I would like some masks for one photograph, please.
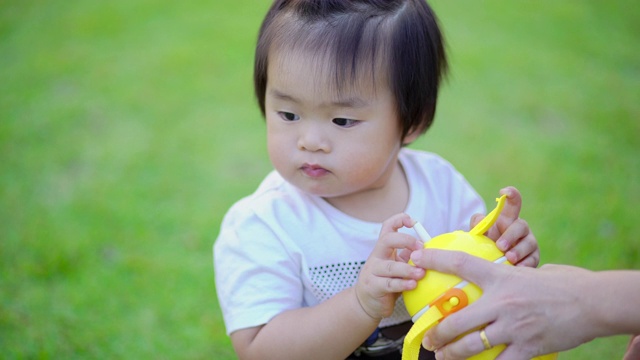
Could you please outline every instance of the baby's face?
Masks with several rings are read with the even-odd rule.
[[[333,73],[325,71],[315,71],[310,58],[303,55],[278,57],[277,53],[270,58],[265,104],[268,152],[275,169],[289,182],[303,191],[326,198],[330,200],[339,197],[345,198],[367,191],[384,187],[397,164],[397,156],[401,146],[401,132],[391,91],[382,77],[375,83],[368,78],[338,92],[333,89],[330,81],[326,81]]]

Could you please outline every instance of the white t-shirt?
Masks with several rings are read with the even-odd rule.
[[[214,266],[217,291],[228,335],[237,330],[265,324],[278,314],[288,310],[317,305],[345,289],[355,284],[361,267],[377,242],[381,224],[363,221],[342,213],[320,197],[308,195],[286,182],[277,172],[272,171],[254,193],[233,205],[224,218],[219,235],[214,246]],[[445,160],[435,154],[403,148],[398,157],[409,182],[410,198],[405,213],[423,224],[432,236],[457,230],[468,230],[471,216],[476,213],[485,213],[483,200],[463,177]],[[401,296],[391,317],[382,320],[380,327],[395,325],[410,320]],[[415,235],[411,229],[401,229],[401,231]]]

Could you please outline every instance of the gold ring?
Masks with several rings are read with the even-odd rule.
[[[492,346],[487,337],[484,329],[480,331],[480,337],[484,346],[485,350],[488,350],[492,348]]]

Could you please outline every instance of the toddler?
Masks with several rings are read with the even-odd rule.
[[[424,0],[275,0],[260,29],[255,56],[254,82],[257,98],[266,122],[268,154],[275,170],[268,175],[253,194],[235,203],[225,216],[214,249],[216,285],[227,331],[240,359],[335,359],[354,358],[399,359],[403,338],[412,323],[399,293],[415,287],[425,270],[407,264],[410,253],[423,247],[408,229],[419,220],[432,236],[456,230],[468,230],[474,214],[485,212],[483,201],[465,179],[446,161],[435,154],[406,148],[430,127],[434,117],[439,85],[447,67],[442,35],[433,12]],[[488,234],[516,265],[537,266],[539,253],[535,238],[524,220],[519,219],[520,193],[511,187],[501,190],[510,197],[498,221]],[[422,359],[434,354],[423,350]]]

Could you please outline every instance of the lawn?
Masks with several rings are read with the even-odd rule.
[[[264,127],[251,88],[252,55],[258,27],[269,3],[250,0],[222,1],[10,1],[0,5],[0,344],[3,358],[102,358],[235,359],[216,300],[211,251],[223,214],[233,202],[253,191],[270,167],[265,151]],[[640,8],[630,1],[437,1],[432,1],[447,36],[452,72],[443,90],[434,127],[411,147],[437,152],[452,162],[472,183],[491,207],[498,190],[507,184],[520,188],[524,198],[523,217],[530,223],[540,243],[543,263],[567,263],[595,269],[640,268],[640,222],[637,218],[640,191]],[[599,339],[562,354],[559,359],[621,358],[627,337]]]

